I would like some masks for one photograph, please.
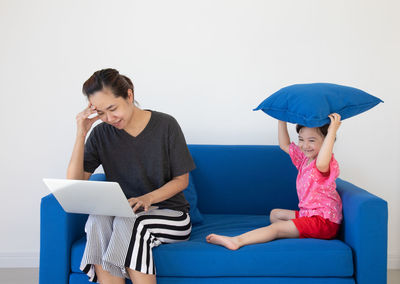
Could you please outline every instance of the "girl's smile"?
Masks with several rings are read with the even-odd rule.
[[[304,127],[300,129],[299,134],[299,146],[303,153],[311,160],[315,159],[317,156],[323,143],[324,139],[323,135],[319,132],[318,128],[312,128]]]

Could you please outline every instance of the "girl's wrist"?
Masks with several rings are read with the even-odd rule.
[[[339,126],[335,126],[331,125],[333,126],[328,128],[328,133],[334,133],[332,134],[336,135],[336,133],[339,128]]]

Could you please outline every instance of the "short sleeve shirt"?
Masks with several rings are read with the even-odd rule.
[[[320,216],[335,223],[340,224],[342,220],[342,201],[336,189],[336,185],[335,181],[340,173],[339,166],[333,154],[330,161],[329,172],[325,173],[321,173],[316,166],[316,158],[308,164],[308,159],[298,146],[291,142],[289,149],[289,154],[293,163],[298,170],[298,174],[296,184],[299,201],[299,217],[310,217],[316,215]]]
[[[177,121],[171,115],[151,110],[151,116],[147,125],[141,133],[135,137],[124,130],[103,122],[93,128],[85,144],[84,157],[84,171],[93,173],[100,163],[103,167],[107,181],[118,182],[127,198],[136,197],[146,194],[161,187],[176,177],[191,171],[196,167],[189,151],[182,131]],[[184,196],[183,191],[166,200],[153,205],[165,208],[189,212],[189,205]]]

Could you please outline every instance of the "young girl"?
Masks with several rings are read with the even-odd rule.
[[[336,190],[335,181],[339,174],[339,167],[332,152],[337,130],[341,123],[339,114],[334,113],[329,116],[331,123],[317,128],[309,128],[297,124],[296,129],[299,135],[299,145],[290,142],[286,122],[278,121],[278,128],[279,143],[282,150],[289,154],[293,163],[298,170],[297,183],[297,189],[300,211],[277,209],[272,210],[270,216],[271,225],[248,232],[238,236],[231,237],[211,234],[206,237],[207,242],[223,246],[232,250],[236,250],[245,245],[268,242],[280,238],[306,238],[333,239],[337,234],[342,218],[342,205],[340,197]]]
[[[188,185],[188,174],[195,166],[185,141],[184,136],[177,121],[170,115],[152,110],[142,110],[134,104],[134,87],[130,79],[114,69],[104,69],[95,72],[83,85],[83,92],[88,98],[88,107],[77,115],[77,136],[66,178],[87,180],[99,165],[102,165],[108,181],[118,182],[135,212],[140,209],[145,209],[132,218],[90,215],[85,226],[87,241],[80,268],[87,274],[91,282],[125,284],[125,278],[130,278],[134,284],[156,284],[156,271],[153,259],[152,248],[165,243],[181,242],[190,238],[191,224],[189,213],[189,205],[182,192]],[[85,144],[85,139],[94,122],[99,119],[103,122],[94,127]],[[147,209],[153,204],[160,208],[152,210]],[[97,117],[89,118],[89,116],[96,113]]]

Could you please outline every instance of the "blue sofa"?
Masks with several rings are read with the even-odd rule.
[[[298,200],[295,185],[297,171],[291,163],[289,156],[275,146],[190,145],[189,147],[197,167],[192,173],[198,197],[198,207],[204,218],[203,223],[193,226],[192,235],[190,241],[174,244],[163,245],[154,249],[158,283],[284,283],[344,283],[373,284],[386,283],[387,257],[387,202],[352,184],[341,179],[337,179],[337,188],[343,202],[344,222],[338,239],[332,240],[304,239],[283,239],[261,244],[247,246],[235,251],[207,243],[204,238],[211,232],[228,235],[234,235],[269,224],[269,212],[274,208],[297,209]],[[52,195],[43,197],[41,204],[40,284],[68,283],[75,284],[88,283],[87,277],[78,270],[85,243],[84,225],[88,215],[66,214]],[[95,174],[91,179],[104,180],[104,175]]]

